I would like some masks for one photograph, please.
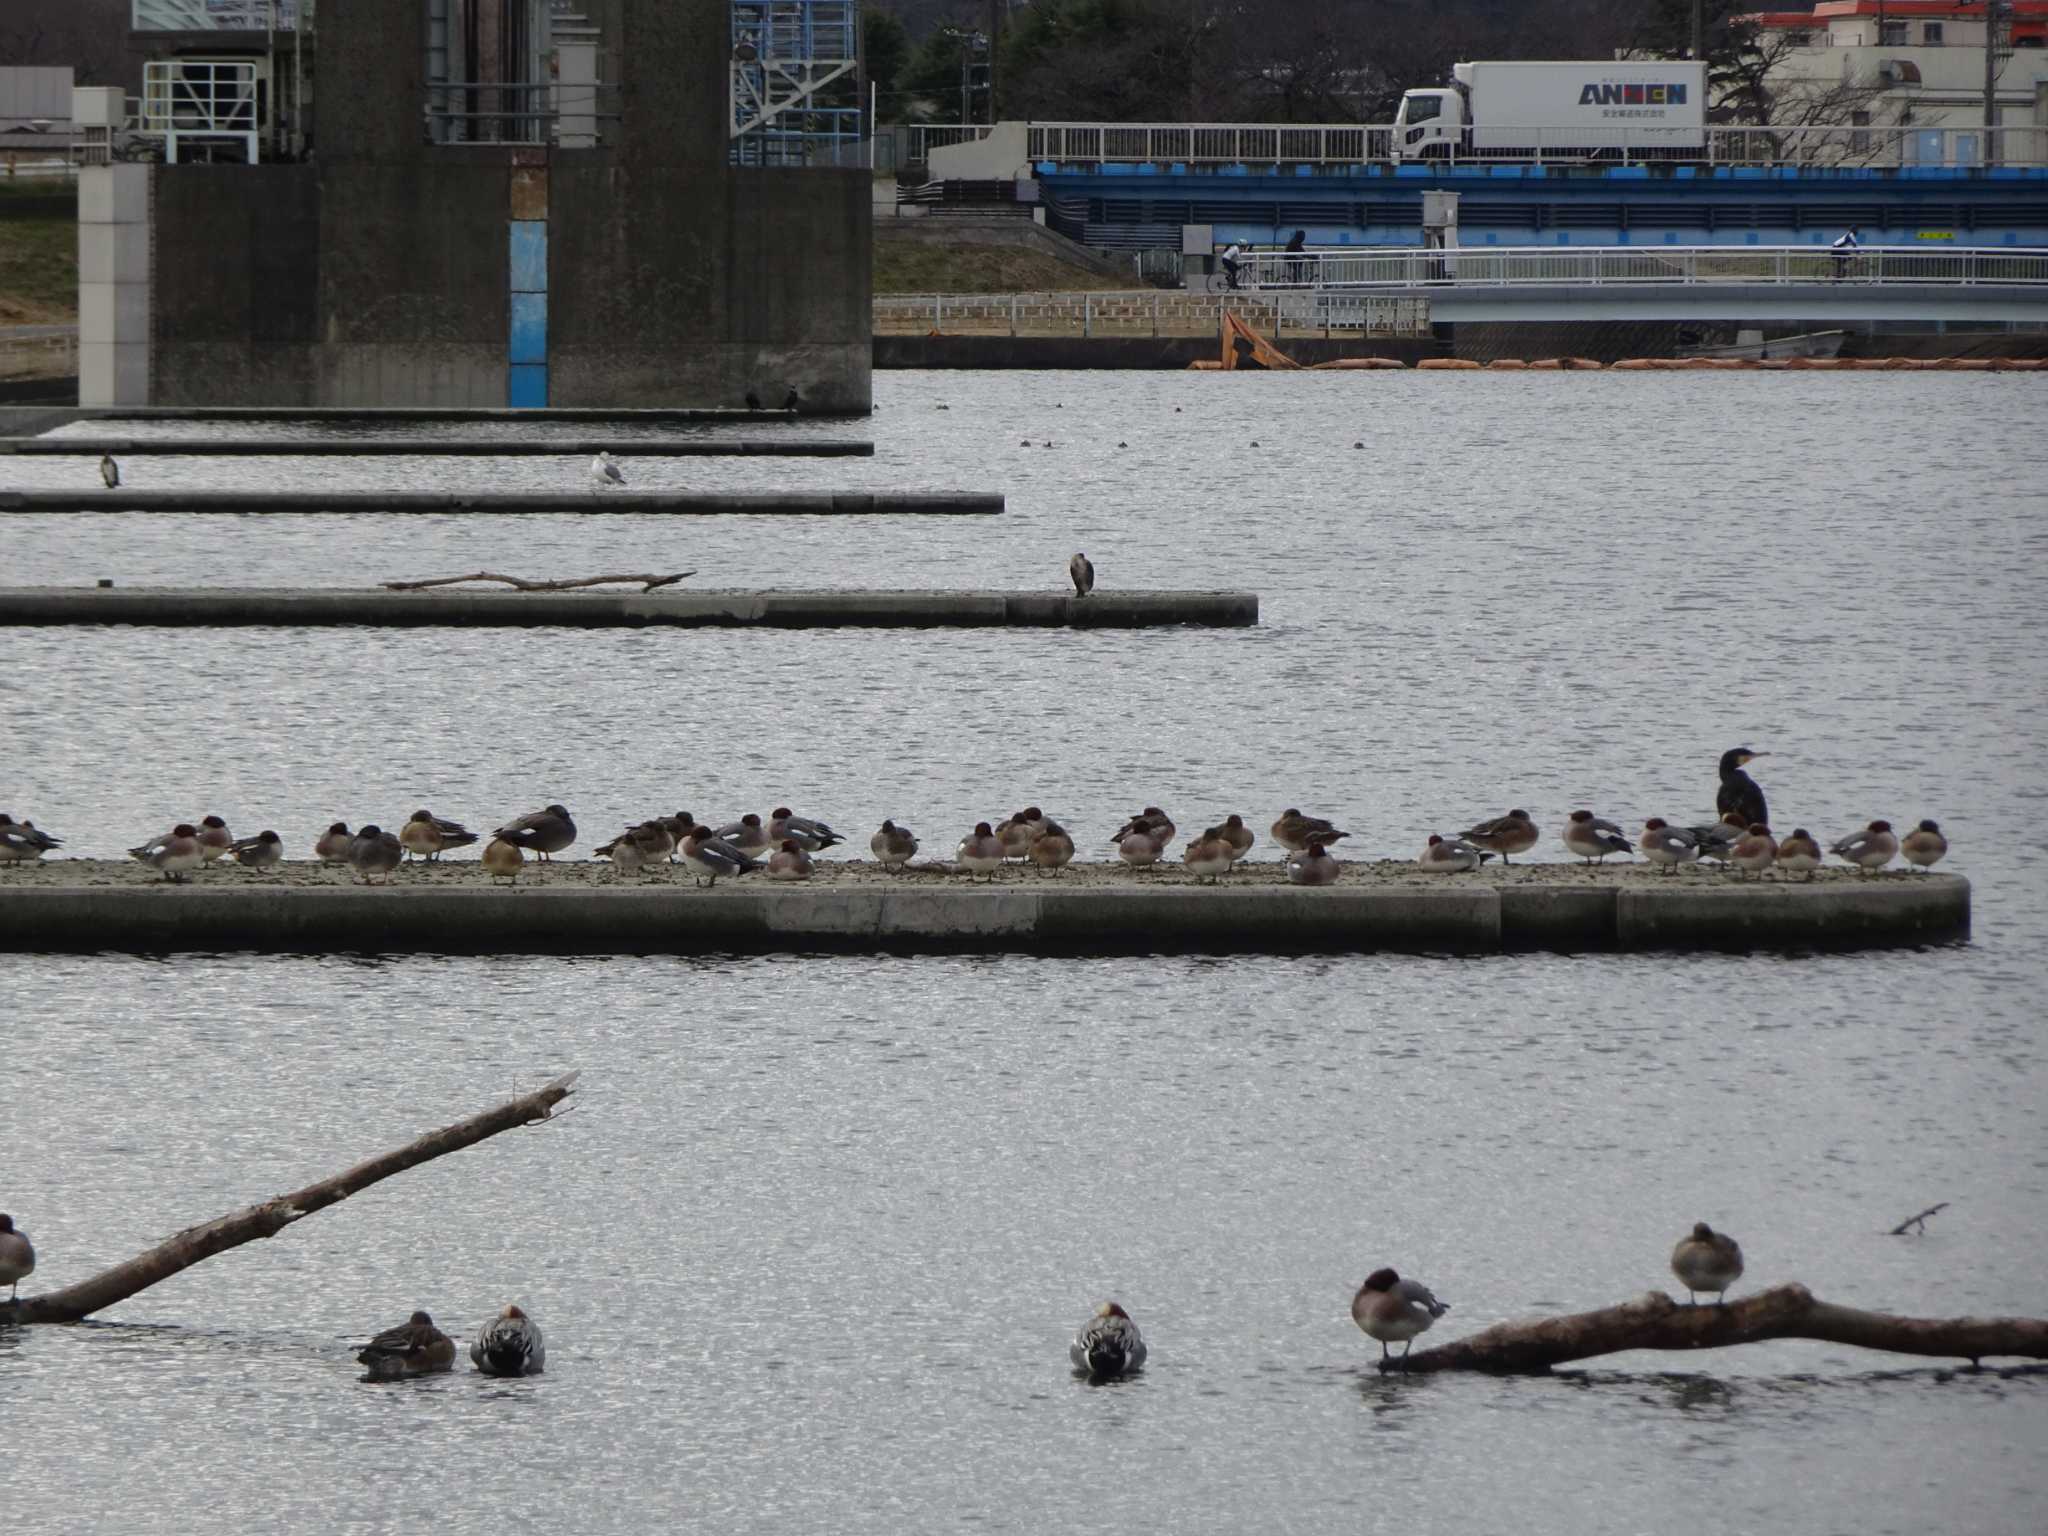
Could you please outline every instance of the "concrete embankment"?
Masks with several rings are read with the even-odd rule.
[[[583,438],[434,439],[430,438],[298,438],[51,437],[0,437],[0,455],[88,457],[190,456],[201,457],[277,456],[391,456],[588,457],[605,450],[615,457],[872,457],[872,442],[827,439]]]
[[[611,491],[468,493],[381,491],[230,492],[204,489],[131,491],[119,490],[0,490],[0,512],[55,513],[84,512],[147,512],[243,514],[430,513],[470,512],[493,515],[583,513],[706,516],[854,516],[995,515],[1005,510],[1000,493],[815,493],[718,494]]]
[[[1336,887],[1288,887],[1269,864],[1215,888],[1091,867],[1059,880],[1013,872],[991,885],[931,872],[886,877],[869,866],[825,865],[814,882],[777,887],[756,876],[705,890],[677,881],[601,883],[592,865],[555,865],[513,887],[490,887],[475,864],[403,872],[393,888],[350,885],[338,874],[305,867],[278,881],[222,869],[182,887],[152,880],[140,867],[72,861],[0,877],[0,947],[14,951],[566,954],[863,951],[1088,954],[1393,952],[1428,953],[1847,950],[1922,945],[1966,939],[1971,915],[1968,881],[1943,875],[1736,883],[1716,877],[1659,880],[1632,872],[1517,868],[1515,881],[1417,876],[1412,865],[1351,867]]]
[[[1242,627],[1259,622],[1256,593],[1215,591],[1098,591],[1083,599],[1058,591],[1022,592],[958,590],[733,591],[628,593],[479,590],[280,589],[0,588],[0,625],[45,626],[130,625],[164,627],[313,627],[343,625],[382,627],[574,627],[954,628],[1013,627],[1136,628],[1175,625]]]

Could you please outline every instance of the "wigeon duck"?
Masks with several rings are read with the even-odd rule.
[[[802,851],[816,853],[844,842],[845,838],[821,821],[793,815],[788,807],[778,807],[772,812],[767,831],[771,844],[794,840]]]
[[[202,856],[209,865],[227,854],[233,845],[234,839],[223,819],[216,815],[209,815],[202,818],[197,835]]]
[[[1199,881],[1205,879],[1214,884],[1230,871],[1235,861],[1231,845],[1221,834],[1221,828],[1211,828],[1190,842],[1183,851],[1183,862],[1189,873]]]
[[[896,825],[892,820],[885,819],[880,828],[870,839],[870,848],[878,862],[886,869],[896,870],[908,863],[918,851],[918,839],[910,829]]]
[[[1715,823],[1683,829],[1694,839],[1701,859],[1714,861],[1725,865],[1730,851],[1739,840],[1747,834],[1750,823],[1737,812],[1731,811],[1726,813]]]
[[[1255,842],[1255,834],[1244,822],[1240,813],[1230,813],[1220,827],[1221,834],[1231,847],[1233,864],[1246,858]]]
[[[1127,865],[1135,869],[1148,869],[1155,866],[1163,855],[1166,845],[1166,837],[1155,830],[1155,824],[1142,823],[1135,826],[1121,837],[1117,844],[1118,857]]]
[[[1753,874],[1759,878],[1776,863],[1777,845],[1765,824],[1752,824],[1745,836],[1737,842],[1729,852],[1729,862],[1744,874]]]
[[[1290,855],[1285,866],[1288,879],[1293,884],[1308,886],[1326,886],[1336,883],[1341,869],[1338,860],[1328,853],[1321,841],[1311,841],[1307,847]]]
[[[1070,1347],[1070,1359],[1076,1371],[1096,1380],[1112,1379],[1143,1368],[1148,1351],[1138,1327],[1121,1306],[1112,1300],[1101,1304],[1078,1332]]]
[[[1075,854],[1075,844],[1070,834],[1056,821],[1047,819],[1042,822],[1040,832],[1033,840],[1028,851],[1029,860],[1041,869],[1057,875],[1071,862]]]
[[[480,836],[459,823],[435,817],[430,811],[423,808],[415,811],[399,834],[401,846],[408,853],[434,862],[443,851],[475,844]]]
[[[321,863],[331,865],[347,863],[353,835],[345,822],[337,821],[330,826],[316,841],[313,847],[314,854]]]
[[[771,853],[766,863],[766,874],[769,879],[780,881],[808,880],[813,873],[814,863],[809,853],[800,846],[795,839],[785,838],[778,849]]]
[[[668,831],[657,823],[650,821],[637,824],[595,850],[596,855],[612,860],[614,880],[640,872],[663,863],[674,845]]]
[[[1588,862],[1601,861],[1610,854],[1632,852],[1633,847],[1616,824],[1596,817],[1588,810],[1581,809],[1572,813],[1563,834],[1563,841],[1568,851]]]
[[[1913,866],[1924,871],[1943,858],[1948,850],[1948,843],[1935,820],[1924,819],[1902,839],[1899,845],[1900,853]]]
[[[239,866],[263,874],[275,869],[282,863],[283,851],[281,838],[275,830],[264,830],[255,836],[236,840],[230,850],[232,858]]]
[[[435,1327],[429,1314],[424,1311],[414,1311],[407,1323],[380,1333],[357,1355],[357,1361],[368,1368],[368,1379],[381,1381],[402,1379],[451,1370],[455,1360],[455,1346],[451,1339]]]
[[[1700,855],[1699,843],[1692,832],[1672,827],[1661,816],[1647,819],[1639,839],[1640,848],[1646,859],[1666,873],[1674,872],[1678,866],[1696,862]]]
[[[494,837],[485,847],[481,861],[494,880],[501,878],[515,884],[524,863],[524,854],[518,845]]]
[[[35,1270],[35,1252],[27,1234],[16,1228],[10,1215],[0,1214],[0,1283],[9,1283],[12,1295],[18,1297],[18,1282],[29,1275]]]
[[[15,822],[5,813],[0,813],[0,863],[36,863],[45,853],[62,846],[62,840],[36,829],[32,822]]]
[[[1175,823],[1158,806],[1148,806],[1122,824],[1112,836],[1111,843],[1120,843],[1135,831],[1145,831],[1156,837],[1162,847],[1171,841],[1176,831]]]
[[[1767,754],[1744,747],[1737,747],[1724,752],[1719,759],[1718,774],[1717,810],[1725,814],[1733,812],[1746,825],[1768,823],[1767,804],[1763,791],[1743,769],[1745,765]]]
[[[774,844],[759,814],[748,813],[716,829],[713,836],[748,858],[757,858],[766,853]]]
[[[201,867],[205,861],[200,849],[197,829],[190,824],[180,823],[165,835],[127,851],[131,857],[163,873],[166,879],[174,883],[183,883],[190,872]]]
[[[674,863],[674,857],[684,839],[696,824],[693,814],[687,811],[678,811],[671,816],[659,818],[665,831],[669,835],[671,842],[669,861]]]
[[[995,834],[1003,844],[1006,858],[1022,860],[1028,856],[1030,846],[1043,829],[1044,819],[1043,813],[1037,806],[1031,806],[995,825]]]
[[[1696,1304],[1698,1291],[1713,1291],[1725,1305],[1725,1290],[1743,1274],[1743,1258],[1739,1244],[1730,1235],[1715,1232],[1707,1223],[1695,1223],[1690,1234],[1676,1243],[1671,1256],[1671,1269],[1688,1289],[1690,1302]]]
[[[1479,868],[1488,855],[1462,838],[1448,840],[1432,832],[1418,861],[1419,866],[1426,872],[1447,873],[1467,872]]]
[[[1450,1308],[1419,1282],[1400,1277],[1394,1269],[1383,1267],[1371,1273],[1356,1292],[1351,1305],[1353,1320],[1369,1336],[1382,1343],[1382,1362],[1391,1358],[1388,1346],[1391,1342],[1405,1342],[1403,1361],[1412,1350],[1412,1339],[1428,1329]]]
[[[681,847],[682,861],[696,878],[699,885],[715,888],[716,879],[722,876],[738,877],[759,868],[759,862],[729,841],[720,837],[710,827],[699,825],[692,828]]]
[[[961,840],[956,851],[956,863],[971,875],[983,874],[993,881],[996,872],[1004,862],[1003,844],[995,835],[989,822],[984,821],[976,824],[974,831]]]
[[[1092,592],[1095,581],[1094,568],[1085,553],[1077,552],[1069,560],[1068,572],[1077,596],[1084,598]]]
[[[1778,843],[1777,862],[1779,867],[1791,873],[1803,873],[1809,882],[1822,863],[1822,852],[1817,842],[1805,828],[1799,827]]]
[[[350,844],[349,862],[360,883],[373,883],[375,876],[381,874],[388,885],[391,874],[402,864],[404,851],[396,835],[371,824],[361,827]]]
[[[1899,842],[1887,820],[1874,820],[1863,830],[1843,838],[1833,845],[1831,851],[1846,861],[1856,865],[1866,874],[1883,868],[1899,851]]]
[[[495,830],[492,835],[537,856],[543,862],[549,862],[552,854],[566,849],[576,840],[577,830],[569,811],[560,804],[550,804],[540,811],[523,816]]]
[[[507,1305],[498,1315],[477,1329],[469,1347],[470,1358],[478,1371],[490,1376],[515,1377],[541,1373],[544,1367],[545,1345],[539,1326],[516,1305]]]
[[[1539,833],[1528,812],[1521,808],[1514,808],[1502,816],[1483,821],[1459,834],[1461,838],[1479,848],[1500,854],[1504,864],[1509,863],[1511,854],[1527,852],[1537,844]]]
[[[1289,807],[1271,827],[1271,835],[1279,845],[1291,852],[1304,851],[1312,841],[1326,847],[1351,834],[1337,828],[1329,819],[1305,816],[1299,809]]]

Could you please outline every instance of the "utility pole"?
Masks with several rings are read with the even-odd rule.
[[[989,0],[987,87],[990,124],[999,120],[998,103],[998,56],[1001,48],[1007,0]]]
[[[1691,0],[1690,19],[1690,51],[1692,59],[1697,60],[1704,58],[1704,0]]]
[[[1984,141],[1980,164],[1988,167],[1995,163],[1996,131],[1999,125],[1999,112],[1996,99],[1996,88],[1999,60],[1997,47],[2000,0],[1985,0],[1986,35],[1984,57]]]

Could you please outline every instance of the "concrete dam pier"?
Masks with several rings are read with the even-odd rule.
[[[490,885],[477,864],[439,865],[387,888],[346,884],[342,876],[304,865],[268,882],[221,870],[184,887],[165,884],[137,866],[68,861],[0,877],[0,946],[10,951],[673,954],[852,951],[1121,955],[1179,951],[1245,954],[1369,952],[1430,953],[1849,950],[1949,943],[1969,936],[1971,887],[1963,877],[1939,874],[1741,882],[1713,877],[1660,879],[1642,872],[1539,868],[1514,880],[1416,875],[1413,865],[1349,867],[1339,885],[1311,890],[1287,885],[1268,864],[1214,887],[1078,866],[1062,879],[1018,874],[984,885],[931,868],[889,877],[869,866],[827,865],[808,883],[778,886],[757,875],[702,890],[678,879],[611,884],[595,863],[557,864],[510,887]]]
[[[33,513],[366,514],[473,512],[483,514],[649,514],[691,516],[858,516],[997,515],[1005,509],[999,493],[705,493],[577,490],[572,492],[498,492],[310,491],[233,492],[200,488],[187,490],[0,490],[0,512]]]
[[[885,590],[766,591],[544,592],[485,590],[282,589],[0,588],[0,625],[42,626],[261,627],[361,626],[415,628],[543,627],[978,628],[1000,627],[1139,628],[1178,625],[1241,627],[1258,623],[1259,599],[1253,592],[1098,591],[1083,599],[1061,591]]]

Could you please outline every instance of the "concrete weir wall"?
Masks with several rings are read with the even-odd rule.
[[[1795,951],[1917,946],[1967,938],[1971,895],[1966,879],[1939,875],[1811,885],[1639,887],[1535,884],[1510,888],[1454,880],[1432,887],[1097,888],[848,883],[784,888],[433,889],[277,886],[60,885],[62,866],[0,884],[0,950],[151,953],[234,950],[317,953],[662,953],[869,951],[1063,954],[1388,952],[1479,954],[1520,951],[1596,952],[1668,950]]]
[[[81,179],[81,205],[150,218],[140,242],[130,224],[81,235],[81,259],[114,277],[117,252],[148,251],[147,283],[110,325],[108,350],[81,384],[82,404],[628,408],[738,405],[749,390],[777,400],[795,384],[808,411],[857,412],[870,406],[870,181],[865,169],[740,169],[727,164],[728,0],[596,0],[586,5],[616,63],[618,117],[603,120],[595,147],[434,144],[425,143],[421,0],[349,0],[321,17],[318,158],[307,164],[87,168]],[[116,181],[146,173],[148,198]]]

